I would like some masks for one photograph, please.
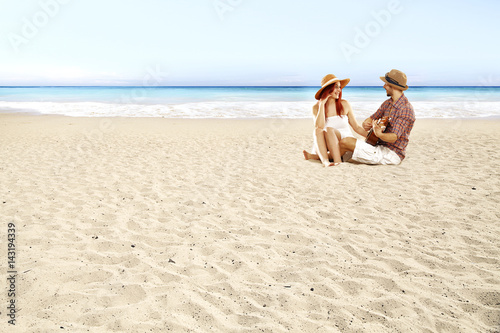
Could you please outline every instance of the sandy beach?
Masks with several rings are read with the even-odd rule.
[[[348,163],[329,168],[303,158],[302,150],[312,147],[312,121],[272,119],[250,120],[200,120],[149,118],[81,118],[0,113],[0,244],[8,244],[8,229],[15,229],[15,296],[9,296],[7,245],[2,246],[1,332],[456,332],[500,332],[500,146],[499,142],[500,120],[454,120],[418,119],[412,132],[406,158],[400,166],[370,166]],[[8,325],[10,300],[16,301],[15,326]]]

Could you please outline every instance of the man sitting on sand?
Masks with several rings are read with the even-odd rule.
[[[380,79],[385,82],[384,87],[390,99],[386,100],[377,111],[363,122],[362,126],[367,131],[373,128],[374,133],[378,139],[376,144],[372,145],[362,140],[349,137],[343,138],[340,142],[340,151],[341,155],[348,151],[353,151],[352,160],[362,163],[369,164],[376,164],[395,165],[400,164],[405,157],[405,150],[409,140],[409,136],[415,121],[415,117],[413,108],[406,97],[403,92],[408,89],[406,76],[403,72],[393,69]],[[389,116],[389,123],[384,131],[381,125],[377,123],[377,120],[385,116]]]

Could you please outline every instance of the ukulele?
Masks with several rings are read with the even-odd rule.
[[[373,128],[373,126],[369,131],[366,138],[365,142],[366,142],[374,146],[376,145],[379,139],[375,134]],[[382,129],[384,132],[389,123],[390,118],[387,116],[385,116],[377,120],[377,124],[379,124],[382,128]]]

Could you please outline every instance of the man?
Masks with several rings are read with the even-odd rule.
[[[403,92],[408,89],[406,76],[403,72],[393,69],[380,79],[385,82],[384,87],[390,99],[386,100],[377,111],[363,122],[362,126],[367,131],[373,128],[373,131],[378,138],[378,142],[375,146],[358,139],[347,137],[340,141],[340,151],[341,155],[348,151],[353,152],[351,159],[361,163],[371,164],[398,165],[405,157],[405,152],[409,139],[410,132],[415,122],[415,117],[413,108],[406,97]],[[390,120],[388,125],[384,132],[380,124],[377,124],[377,120],[385,116],[389,116]]]

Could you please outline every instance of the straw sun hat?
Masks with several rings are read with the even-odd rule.
[[[390,72],[386,73],[385,77],[380,77],[380,79],[391,86],[395,88],[403,91],[408,89],[407,83],[407,79],[406,75],[402,72],[398,70],[394,69],[393,68]]]
[[[316,94],[315,97],[318,101],[320,98],[321,92],[330,85],[336,83],[336,82],[340,82],[342,90],[347,84],[348,84],[350,80],[349,78],[345,79],[338,79],[335,75],[331,74],[326,74],[321,81],[321,87]]]

